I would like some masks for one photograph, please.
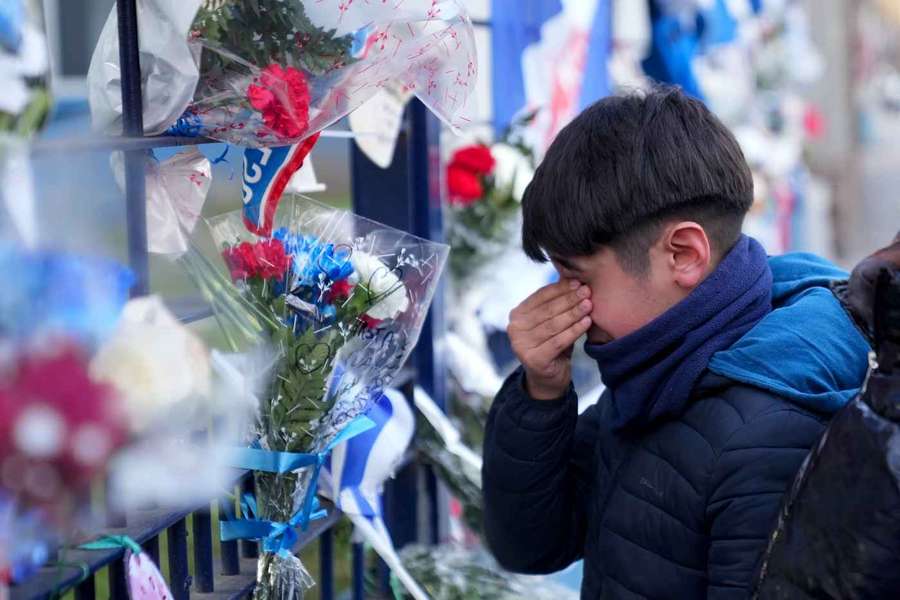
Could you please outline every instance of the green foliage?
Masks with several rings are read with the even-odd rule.
[[[439,600],[508,600],[519,597],[518,590],[513,584],[510,575],[501,571],[489,557],[485,556],[483,561],[472,560],[467,553],[450,548],[409,545],[401,551],[401,559],[410,573],[432,598]],[[393,585],[397,598],[412,598],[398,585]]]
[[[353,35],[336,36],[336,30],[326,31],[314,26],[306,14],[303,3],[265,0],[206,0],[193,23],[193,30],[210,48],[219,48],[236,55],[259,68],[275,63],[302,68],[312,75],[320,75],[354,61],[350,53]],[[201,72],[216,73],[226,70],[234,60],[225,54],[206,49],[201,57]]]

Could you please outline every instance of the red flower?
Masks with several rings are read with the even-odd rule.
[[[363,325],[364,329],[374,329],[378,327],[382,322],[382,320],[376,319],[366,314],[362,314],[359,318]]]
[[[461,167],[451,164],[447,170],[447,182],[449,194],[449,200],[451,204],[466,206],[475,202],[483,197],[484,191],[483,185],[479,176]]]
[[[245,279],[255,276],[258,270],[257,259],[253,249],[253,245],[247,241],[223,250],[223,257],[229,269],[233,281]]]
[[[242,242],[223,251],[223,257],[229,269],[231,276],[234,281],[256,277],[267,279],[280,279],[284,277],[289,269],[291,260],[280,240],[272,238],[263,240],[253,244],[249,242]]]
[[[483,175],[489,174],[494,170],[495,164],[495,160],[488,147],[482,144],[476,144],[459,149],[454,154],[451,160],[451,166],[457,166],[476,174]]]
[[[450,203],[462,206],[467,206],[482,198],[484,194],[483,178],[491,173],[495,166],[495,160],[488,147],[482,144],[476,144],[459,149],[454,154],[447,168],[447,181]]]
[[[287,254],[283,243],[279,240],[274,238],[258,242],[255,247],[257,271],[256,275],[264,279],[281,279],[285,277],[290,265],[290,258]]]
[[[127,436],[123,415],[117,408],[113,387],[93,381],[89,376],[86,358],[79,348],[71,344],[58,342],[49,350],[33,350],[19,358],[13,366],[10,376],[0,387],[0,484],[14,493],[42,504],[62,508],[65,493],[85,488]],[[6,474],[18,473],[15,478]]]
[[[346,279],[334,282],[329,290],[327,300],[330,303],[336,300],[349,298],[353,289],[353,285]]]
[[[265,124],[276,136],[286,139],[300,138],[308,130],[310,96],[308,83],[304,73],[293,67],[283,67],[273,63],[264,69],[248,88],[247,97],[252,107],[262,113]]]

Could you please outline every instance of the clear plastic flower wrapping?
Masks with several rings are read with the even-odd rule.
[[[145,99],[144,120],[146,133],[206,136],[242,146],[274,146],[294,144],[335,123],[390,83],[416,94],[431,110],[452,127],[464,127],[478,69],[472,25],[459,0],[404,0],[397,2],[367,2],[348,0],[259,0],[251,3],[237,0],[137,0]],[[118,128],[121,118],[116,20],[113,10],[101,34],[89,71],[90,98],[95,125],[103,131]]]
[[[275,216],[271,237],[261,237],[246,231],[241,210],[208,220],[210,231],[229,274],[223,274],[218,266],[195,249],[186,254],[184,263],[213,307],[228,341],[237,350],[266,339],[277,355],[268,387],[260,394],[255,433],[260,447],[272,452],[311,454],[326,452],[336,435],[367,410],[402,368],[418,339],[448,253],[449,248],[300,196],[284,200]],[[315,468],[311,466],[280,473],[257,471],[254,518],[294,527],[305,525]],[[304,582],[309,580],[298,560],[290,557],[290,535],[282,529],[263,543],[256,592],[257,598],[297,598]]]

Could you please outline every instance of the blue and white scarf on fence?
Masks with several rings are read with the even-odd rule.
[[[428,600],[428,596],[406,570],[396,552],[389,532],[383,519],[382,496],[384,483],[398,469],[413,436],[416,421],[408,402],[400,391],[389,388],[365,415],[375,423],[374,427],[335,447],[320,476],[319,487],[321,493],[331,498],[337,507],[347,515],[360,535],[372,546],[416,600]]]

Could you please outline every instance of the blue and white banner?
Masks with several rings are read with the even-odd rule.
[[[408,402],[402,393],[390,388],[369,409],[366,415],[376,426],[335,447],[319,479],[320,492],[332,499],[337,507],[349,517],[358,532],[378,553],[411,595],[417,600],[430,600],[428,596],[406,570],[396,552],[383,518],[382,495],[384,483],[394,474],[411,442],[415,427],[415,419]]]
[[[540,156],[560,129],[586,106],[609,93],[610,87],[607,65],[610,42],[610,0],[493,0],[492,4],[494,120],[495,131],[503,132],[517,116],[538,109],[532,128],[532,143]]]
[[[243,197],[243,220],[248,230],[258,235],[269,236],[272,230],[275,213],[281,198],[291,179],[303,164],[304,160],[320,136],[316,134],[298,144],[278,147],[247,148],[244,152],[242,193]]]

